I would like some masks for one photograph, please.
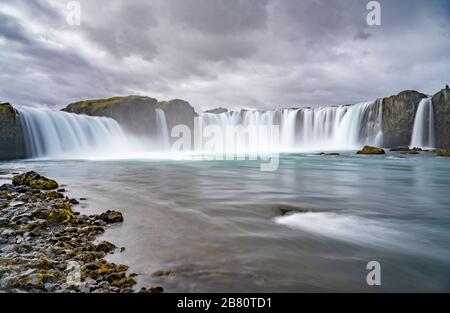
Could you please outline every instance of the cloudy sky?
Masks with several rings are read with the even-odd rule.
[[[23,105],[47,105],[59,108],[76,100],[134,94],[147,95],[163,100],[178,98],[187,100],[199,110],[220,106],[232,108],[261,108],[352,103],[398,93],[405,89],[415,89],[432,95],[450,81],[450,1],[386,0],[381,2],[381,26],[369,26],[366,21],[368,0],[138,0],[80,0],[81,22],[79,26],[71,26],[67,21],[67,0],[0,0],[0,100]]]

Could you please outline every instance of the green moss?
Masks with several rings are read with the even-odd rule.
[[[18,258],[0,258],[0,267],[6,267],[10,266],[19,265],[26,263],[26,261],[22,259]]]
[[[112,281],[111,285],[116,287],[123,288],[129,288],[133,286],[136,282],[133,278],[129,277],[123,277],[123,278],[116,280]]]
[[[48,191],[43,194],[47,197],[45,198],[54,199],[60,199],[64,198],[64,195],[63,194],[53,190],[52,191]]]
[[[450,148],[446,148],[448,149],[443,149],[436,152],[437,157],[438,156],[445,157],[450,157]]]
[[[75,218],[75,214],[72,209],[70,204],[67,202],[63,202],[60,207],[54,210],[48,212],[47,219],[51,222],[56,223],[67,222],[71,221]]]
[[[116,277],[122,277],[124,276],[124,272],[128,269],[128,266],[124,265],[117,265],[113,263],[109,263],[103,260],[102,261],[98,263],[99,268],[92,271],[87,271],[85,268],[83,271],[86,276],[90,276],[91,278],[96,279],[100,277],[105,277],[113,274],[117,274],[118,276]]]
[[[45,177],[38,174],[38,173],[32,171],[23,174],[17,175],[13,177],[12,181],[15,186],[24,185],[33,188],[38,189],[49,190],[58,188],[58,183],[54,180]]]
[[[107,241],[101,241],[96,247],[96,249],[97,251],[101,251],[105,253],[108,253],[114,250],[116,247],[115,245]]]
[[[106,99],[102,99],[88,100],[78,102],[70,104],[65,110],[71,112],[71,111],[84,112],[89,112],[90,115],[95,115],[100,111],[110,109],[115,106],[122,103],[126,100],[134,100],[138,99],[143,100],[149,99],[148,97],[131,95],[132,96],[120,97],[114,97]]]
[[[1,196],[4,198],[8,200],[11,200],[13,198],[11,193],[5,190],[6,191],[2,191]]]
[[[9,115],[15,115],[16,113],[15,109],[13,107],[10,103],[0,103],[0,117],[8,114]]]
[[[376,147],[366,146],[365,146],[361,149],[363,150],[358,151],[357,154],[374,154],[376,155],[385,154],[385,153],[384,149]]]

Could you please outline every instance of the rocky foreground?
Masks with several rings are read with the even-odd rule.
[[[118,250],[114,244],[106,241],[95,243],[96,236],[104,232],[109,225],[123,222],[123,217],[120,212],[109,210],[101,214],[86,216],[74,211],[72,207],[79,202],[65,196],[56,181],[42,176],[33,171],[13,177],[12,184],[0,185],[0,292],[49,292],[62,293],[83,292],[104,293],[133,292],[136,274],[128,274],[126,265],[110,263],[103,258],[109,253],[113,253]],[[163,292],[161,287],[142,288],[140,292]]]

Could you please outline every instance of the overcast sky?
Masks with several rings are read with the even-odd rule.
[[[301,0],[81,0],[81,25],[71,27],[67,22],[67,0],[20,1],[0,0],[0,100],[22,105],[47,105],[59,108],[73,101],[131,94],[147,95],[162,100],[177,98],[186,99],[199,110],[222,106],[230,108],[266,108],[353,103],[395,94],[404,89],[415,89],[432,95],[450,81],[450,1],[381,0],[381,26],[369,26],[366,22],[368,0],[347,0]]]

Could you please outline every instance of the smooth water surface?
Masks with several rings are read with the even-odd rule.
[[[389,155],[383,156],[357,156],[351,152],[340,156],[284,155],[276,172],[261,172],[258,161],[129,160],[107,161],[29,161],[0,163],[0,169],[36,170],[65,184],[70,197],[87,197],[76,209],[84,213],[101,212],[108,208],[120,209],[124,213],[125,223],[111,228],[101,237],[127,249],[107,258],[130,265],[130,271],[138,273],[138,286],[162,285],[168,291],[208,292],[351,291],[450,291],[450,160],[425,153],[418,156]],[[381,287],[369,287],[366,282],[366,263],[377,260],[381,265]],[[151,274],[158,270],[169,271],[171,275],[156,277]],[[285,214],[289,209],[299,212]]]

